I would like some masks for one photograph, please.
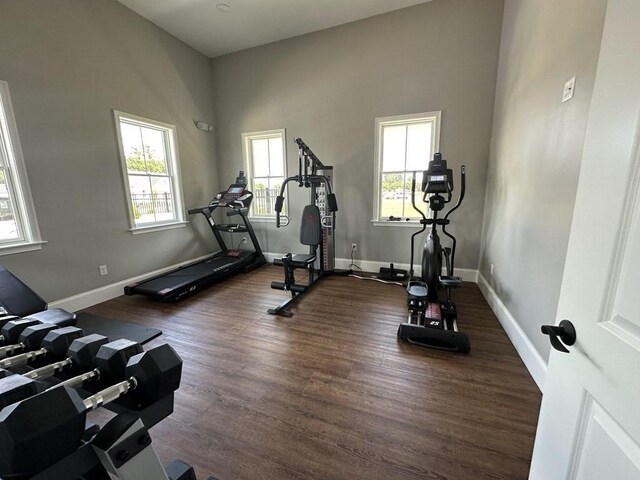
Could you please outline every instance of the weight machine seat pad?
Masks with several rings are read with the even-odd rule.
[[[296,254],[292,256],[292,264],[303,264],[303,266],[309,265],[310,264],[314,262],[316,258],[316,254]]]
[[[307,268],[310,264],[314,262],[317,257],[315,254],[293,254],[289,265],[294,268]],[[282,258],[276,258],[273,262],[274,265],[279,266],[284,266],[284,262]]]
[[[320,244],[322,231],[320,209],[315,205],[306,205],[303,210],[300,231],[300,242],[304,245],[316,247]]]

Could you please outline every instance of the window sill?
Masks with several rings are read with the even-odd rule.
[[[185,227],[189,222],[183,221],[179,221],[181,222],[176,222],[158,225],[143,226],[134,228],[128,230],[134,235],[150,233],[160,231],[167,230]]]
[[[420,222],[416,220],[409,221],[403,220],[398,221],[380,220],[371,220],[371,223],[376,227],[401,227],[420,228],[421,226]]]
[[[8,245],[4,246],[0,246],[0,255],[7,255],[26,252],[38,250],[42,249],[42,245],[48,243],[45,241],[35,241],[31,242],[27,242],[19,244]]]
[[[260,222],[267,223],[275,223],[276,221],[276,217],[253,217],[249,216],[248,219],[253,223],[262,223]]]

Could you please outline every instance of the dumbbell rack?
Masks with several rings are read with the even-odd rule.
[[[172,413],[174,409],[174,393],[170,392],[152,403],[142,406],[137,405],[126,395],[113,402],[104,405],[104,408],[118,414],[101,428],[87,420],[81,446],[69,454],[29,478],[37,480],[88,479],[94,480],[109,479],[131,480],[143,478],[151,480],[195,480],[193,469],[186,463],[179,461],[174,462],[165,468],[155,453],[148,430]],[[46,388],[52,387],[74,376],[69,372],[61,372],[54,377],[39,381]],[[14,375],[23,375],[33,370],[31,366],[20,366],[13,369]],[[86,398],[95,393],[89,388],[75,388],[82,398]]]

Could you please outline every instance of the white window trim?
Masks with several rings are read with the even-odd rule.
[[[183,227],[189,223],[185,220],[183,191],[177,142],[177,130],[175,125],[169,124],[130,113],[119,111],[114,109],[113,112],[121,166],[125,191],[130,228],[128,229],[132,234],[149,233],[165,230]],[[130,193],[130,188],[126,163],[126,159],[120,126],[120,118],[132,120],[136,122],[148,125],[155,128],[160,127],[169,131],[168,140],[168,145],[164,145],[172,157],[172,165],[169,166],[172,170],[171,180],[175,198],[176,219],[171,221],[140,225],[135,225],[135,219],[133,215],[133,206]]]
[[[267,138],[276,135],[281,135],[283,144],[283,176],[286,180],[288,176],[287,153],[286,128],[261,131],[241,133],[243,162],[249,185],[251,187],[253,178],[252,163],[249,156],[250,150],[249,142],[254,139]],[[264,215],[256,216],[253,213],[253,207],[249,212],[249,219],[253,222],[259,222],[276,223],[276,215],[268,216]],[[289,206],[288,195],[285,198],[285,211],[289,212]]]
[[[415,228],[420,225],[419,220],[415,220],[407,221],[403,219],[399,221],[380,220],[380,209],[382,185],[382,155],[383,149],[382,140],[382,130],[384,126],[397,124],[418,123],[426,118],[435,117],[435,123],[436,127],[432,132],[433,153],[440,152],[440,143],[441,123],[442,111],[434,111],[420,113],[383,117],[379,117],[375,119],[375,131],[374,169],[375,173],[373,199],[373,218],[370,222],[375,226],[402,226]]]
[[[8,143],[7,154],[10,168],[14,170],[13,181],[15,185],[15,198],[11,198],[16,203],[16,220],[21,226],[24,238],[18,240],[14,243],[0,244],[0,255],[12,254],[38,250],[47,242],[42,240],[37,220],[35,208],[28,179],[13,109],[8,83],[0,80],[0,102],[2,106],[0,114],[4,116],[5,134]]]

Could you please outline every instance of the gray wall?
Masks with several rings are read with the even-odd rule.
[[[297,172],[297,151],[292,139],[301,136],[323,162],[335,166],[335,187],[340,209],[337,222],[337,257],[348,258],[352,241],[360,243],[357,259],[408,263],[410,229],[397,227],[374,227],[371,223],[373,212],[374,156],[374,118],[435,110],[443,110],[441,150],[456,170],[465,162],[468,173],[468,197],[450,229],[459,236],[458,266],[475,269],[478,265],[491,125],[499,47],[503,2],[495,0],[436,0],[424,4],[322,31],[219,57],[213,60],[213,84],[220,181],[230,183],[242,166],[241,132],[287,128],[288,170],[291,175]],[[308,192],[293,187],[290,191],[292,216],[296,219],[289,228],[277,231],[273,223],[255,224],[264,250],[270,252],[302,251],[297,239],[301,206],[307,203]]]
[[[210,60],[113,0],[14,0],[0,2],[0,78],[9,84],[28,175],[43,238],[48,242],[40,251],[2,256],[0,262],[28,283],[49,302],[207,253],[214,246],[204,222],[195,219],[185,228],[133,236],[129,231],[126,202],[112,114],[114,108],[176,125],[186,204],[187,208],[205,204],[218,189],[213,135],[195,129],[192,119],[213,120]],[[109,276],[98,277],[98,264],[108,264]]]
[[[534,0],[508,0],[505,6],[486,198],[480,270],[545,360],[549,351],[548,340],[538,331],[542,323],[554,323],[564,264],[587,120],[606,6],[606,0],[567,0],[560,2],[542,2]],[[561,104],[563,83],[574,75],[577,76],[574,99]],[[601,201],[606,192],[594,192],[594,201]],[[490,266],[494,263],[494,275],[490,275]],[[594,235],[598,227],[594,221]]]

